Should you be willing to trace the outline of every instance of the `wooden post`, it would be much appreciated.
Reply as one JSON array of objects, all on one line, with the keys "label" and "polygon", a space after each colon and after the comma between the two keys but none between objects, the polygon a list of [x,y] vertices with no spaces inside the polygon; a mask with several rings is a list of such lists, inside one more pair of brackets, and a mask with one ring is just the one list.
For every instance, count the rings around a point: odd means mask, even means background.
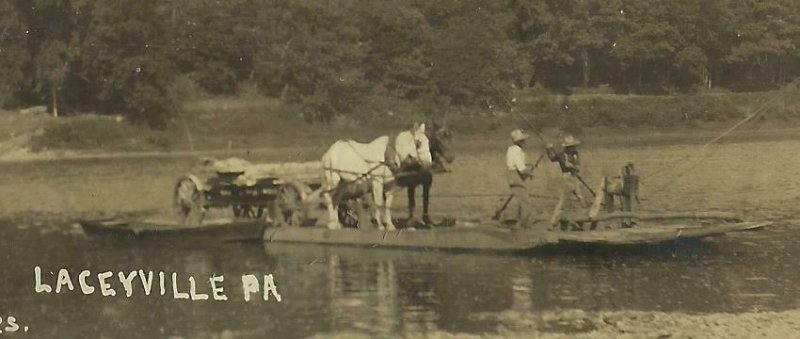
[{"label": "wooden post", "polygon": [[51,85],[51,93],[52,99],[53,115],[54,117],[58,117],[57,98],[57,90],[55,85]]}]

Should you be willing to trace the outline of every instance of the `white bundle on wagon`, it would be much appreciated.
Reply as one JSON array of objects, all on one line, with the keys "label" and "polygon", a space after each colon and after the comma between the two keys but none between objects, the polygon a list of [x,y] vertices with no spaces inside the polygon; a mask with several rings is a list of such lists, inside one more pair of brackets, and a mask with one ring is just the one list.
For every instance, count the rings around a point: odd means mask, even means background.
[{"label": "white bundle on wagon", "polygon": [[203,158],[198,161],[198,168],[194,172],[204,172],[204,177],[216,175],[221,176],[236,176],[232,183],[236,185],[245,186],[254,186],[259,180],[270,179],[279,179],[285,181],[305,181],[319,178],[322,169],[322,165],[321,161],[299,162],[265,163],[254,164],[244,159],[233,157],[223,160],[219,160],[212,158]]},{"label": "white bundle on wagon", "polygon": [[322,172],[322,163],[319,161],[311,162],[296,162],[276,163],[252,164],[245,168],[244,172],[234,181],[234,184],[248,186],[253,186],[260,180],[272,178],[278,178],[284,181],[295,181],[302,182],[318,178]]},{"label": "white bundle on wagon", "polygon": [[246,160],[239,158],[229,158],[222,160],[211,160],[211,162],[207,164],[212,170],[218,174],[240,174],[245,172],[248,167],[254,166]]}]

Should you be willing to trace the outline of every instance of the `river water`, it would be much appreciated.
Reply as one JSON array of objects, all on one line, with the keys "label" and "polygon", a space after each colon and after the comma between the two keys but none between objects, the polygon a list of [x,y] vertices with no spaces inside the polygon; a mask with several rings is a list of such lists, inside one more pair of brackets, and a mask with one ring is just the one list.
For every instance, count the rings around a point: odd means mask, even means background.
[{"label": "river water", "polygon": [[[3,308],[29,329],[31,337],[53,338],[112,337],[120,338],[161,337],[209,338],[228,333],[240,337],[300,337],[343,332],[385,336],[432,333],[438,331],[458,333],[491,333],[500,325],[479,315],[511,311],[530,313],[568,309],[597,310],[652,310],[696,313],[780,310],[798,307],[800,273],[796,263],[798,233],[785,227],[738,234],[697,242],[682,242],[653,247],[609,248],[599,247],[552,248],[530,253],[513,254],[448,252],[311,245],[245,243],[215,245],[155,242],[145,243],[112,241],[87,237],[70,224],[46,224],[34,225],[8,220],[2,223],[2,269],[0,292]],[[115,273],[136,270],[166,272],[166,295],[145,295],[138,279],[129,298]],[[197,278],[197,292],[210,294],[209,277],[223,275],[227,301],[175,300],[171,290],[171,272],[177,272],[179,291],[188,292],[188,276]],[[243,297],[241,275],[272,275],[282,302],[262,300],[258,293],[247,303]],[[89,285],[97,286],[96,272],[114,271],[110,284],[118,295],[111,297],[81,294],[77,277],[81,270],[90,270]],[[55,286],[58,269],[67,267],[76,290],[58,293],[35,293],[35,266],[43,268],[43,282]]]},{"label": "river water", "polygon": [[[659,246],[618,248],[598,247],[548,248],[534,252],[514,254],[454,252],[306,245],[247,243],[210,245],[179,242],[120,242],[86,236],[74,222],[76,218],[116,212],[146,213],[169,206],[170,190],[177,176],[191,166],[191,159],[173,159],[40,162],[2,165],[0,196],[0,317],[12,316],[29,331],[15,334],[35,338],[138,338],[143,337],[224,338],[300,337],[359,333],[378,337],[438,333],[494,333],[502,324],[487,315],[510,311],[533,314],[561,310],[635,310],[696,313],[783,310],[798,308],[800,272],[797,261],[800,232],[793,223],[798,197],[794,190],[800,179],[762,172],[760,164],[799,146],[795,141],[767,144],[722,145],[708,161],[696,167],[670,190],[646,202],[679,210],[696,209],[742,210],[751,215],[783,220],[771,228],[698,241],[671,243]],[[446,203],[444,196],[475,192],[498,192],[502,195],[502,168],[485,180],[465,180],[483,173],[487,155],[461,156],[463,174],[437,179],[435,209],[455,216],[490,213],[502,197],[463,197]],[[678,147],[661,147],[655,156],[652,149],[600,150],[587,156],[587,162],[616,164],[624,159],[640,159],[643,172],[655,172],[665,159],[682,159],[695,150]],[[166,295],[145,295],[138,279],[129,298],[115,274],[139,270],[166,273]],[[176,273],[180,292],[189,290],[189,276],[196,279],[198,293],[211,294],[208,278],[223,275],[227,301],[175,300],[171,288],[171,273]],[[271,273],[282,301],[260,299],[258,293],[249,303],[244,301],[241,276],[251,274],[261,277]],[[83,295],[77,281],[81,270],[91,271],[89,281],[98,288],[96,273],[110,271],[115,275],[108,279],[117,296]],[[59,269],[66,267],[76,290],[36,294],[35,269],[41,266],[43,282],[55,286]],[[800,160],[790,159],[771,170],[795,174]]]}]

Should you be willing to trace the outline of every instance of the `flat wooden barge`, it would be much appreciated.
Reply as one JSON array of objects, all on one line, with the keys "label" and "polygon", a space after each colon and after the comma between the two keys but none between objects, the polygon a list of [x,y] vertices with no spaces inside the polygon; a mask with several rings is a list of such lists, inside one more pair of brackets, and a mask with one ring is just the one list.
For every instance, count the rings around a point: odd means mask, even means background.
[{"label": "flat wooden barge", "polygon": [[[627,228],[603,228],[579,231],[546,230],[543,226],[529,229],[510,229],[482,222],[474,223],[463,222],[455,226],[413,230],[404,229],[390,230],[346,228],[335,230],[319,227],[275,227],[261,220],[248,220],[236,221],[230,220],[210,221],[200,225],[188,226],[173,222],[152,220],[136,221],[114,219],[96,220],[83,220],[79,222],[87,235],[102,235],[134,239],[176,239],[188,241],[207,241],[218,242],[260,240],[270,243],[303,243],[373,247],[420,248],[456,250],[523,251],[546,245],[573,243],[616,245],[656,244],[680,239],[701,238],[770,226],[770,222],[743,222],[727,215],[681,214],[636,216],[640,222],[647,222],[647,225]],[[630,218],[630,214],[621,214],[615,217]],[[614,219],[612,215],[603,219]]]},{"label": "flat wooden barge", "polygon": [[107,236],[126,239],[148,239],[223,242],[257,240],[261,240],[267,226],[263,221],[255,220],[245,220],[241,221],[227,220],[208,221],[200,225],[183,225],[179,223],[161,220],[145,220],[141,221],[114,219],[104,219],[100,220],[82,220],[78,222],[88,236]]},{"label": "flat wooden barge", "polygon": [[[656,214],[644,218],[651,223],[647,226],[639,226],[626,228],[601,229],[578,231],[546,230],[545,227],[528,229],[512,229],[495,226],[454,227],[413,230],[346,229],[334,230],[323,228],[284,227],[265,229],[264,242],[308,243],[338,245],[351,245],[373,247],[397,247],[465,250],[518,251],[527,250],[546,245],[565,243],[574,243],[619,245],[653,244],[681,239],[700,238],[722,235],[729,232],[749,230],[770,226],[770,222],[743,222],[733,219],[722,218],[718,215],[686,214],[692,220],[654,224],[653,221],[664,221]],[[661,215],[670,221],[675,215]]]}]

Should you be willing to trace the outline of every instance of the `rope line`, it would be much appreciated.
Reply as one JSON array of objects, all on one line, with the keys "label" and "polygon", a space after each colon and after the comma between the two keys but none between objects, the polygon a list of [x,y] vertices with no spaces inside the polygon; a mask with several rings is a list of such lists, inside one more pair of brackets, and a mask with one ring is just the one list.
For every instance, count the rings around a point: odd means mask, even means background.
[{"label": "rope line", "polygon": [[652,194],[656,194],[664,192],[676,182],[685,177],[685,175],[698,166],[707,159],[709,149],[706,147],[720,140],[742,125],[759,115],[767,111],[768,107],[779,99],[784,98],[789,89],[793,87],[797,80],[795,80],[762,104],[759,108],[755,110],[749,115],[724,132],[720,135],[702,145],[702,151],[707,153],[700,156],[697,161],[678,173],[675,177],[652,191]]},{"label": "rope line", "polygon": [[[720,135],[707,142],[702,145],[702,151],[706,151],[708,146],[713,143],[717,142],[748,121],[752,120],[756,116],[766,111],[770,105],[783,96],[782,93],[779,92],[767,100],[749,115],[727,130]],[[651,179],[656,178],[663,174],[667,173],[681,165],[681,163],[692,159],[701,158],[707,158],[708,154],[700,154],[699,156],[693,155],[687,155],[682,157],[675,165],[668,167],[663,167],[659,170],[654,172],[647,177]],[[685,169],[688,170],[695,168],[693,165],[691,168]],[[646,178],[642,175],[642,179]]]},{"label": "rope line", "polygon": [[[686,155],[672,166],[664,167],[647,176],[650,179],[657,178],[661,175],[669,173],[678,173],[670,180],[653,190],[651,194],[657,194],[662,193],[678,181],[684,178],[688,173],[696,168],[705,161],[713,150],[707,147],[718,142],[743,125],[767,111],[769,107],[781,99],[784,99],[790,89],[794,88],[798,80],[796,79],[782,89],[770,97],[743,119],[742,119],[719,135],[706,142],[702,145],[700,154]],[[514,106],[508,99],[504,97],[507,103],[511,106],[510,113],[517,118],[522,121],[531,129],[536,130],[527,118],[514,110]],[[677,168],[684,164],[688,164],[688,167],[676,171]],[[546,143],[546,141],[537,131],[536,136]],[[696,159],[695,163],[686,163],[686,160]],[[646,177],[642,175],[642,180]]]}]

